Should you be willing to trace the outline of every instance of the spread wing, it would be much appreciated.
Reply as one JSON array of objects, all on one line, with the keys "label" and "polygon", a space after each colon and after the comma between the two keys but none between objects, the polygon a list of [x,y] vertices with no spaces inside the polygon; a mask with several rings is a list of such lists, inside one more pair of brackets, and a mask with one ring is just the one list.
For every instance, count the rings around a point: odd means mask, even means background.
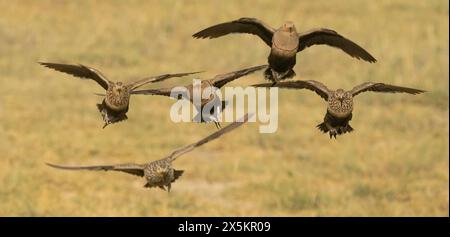
[{"label": "spread wing", "polygon": [[304,50],[304,49],[313,45],[321,45],[323,44],[338,48],[342,50],[351,56],[358,59],[362,59],[369,62],[376,62],[376,59],[369,53],[364,49],[355,43],[348,39],[342,36],[335,31],[328,29],[316,29],[311,31],[299,35],[299,45],[298,52]]},{"label": "spread wing", "polygon": [[172,88],[161,88],[159,89],[148,89],[144,90],[132,91],[131,94],[151,95],[157,95],[168,96],[168,98],[171,94],[171,92]]},{"label": "spread wing", "polygon": [[240,19],[229,22],[218,24],[210,27],[198,32],[193,35],[194,38],[217,38],[228,34],[235,33],[244,33],[256,35],[260,37],[270,48],[272,44],[272,37],[275,30],[258,19],[252,18],[240,18]]},{"label": "spread wing", "polygon": [[146,84],[158,82],[171,78],[176,77],[181,77],[194,74],[201,73],[199,72],[191,72],[187,73],[169,74],[167,74],[156,76],[149,77],[139,80],[138,81],[129,83],[131,90],[134,90]]},{"label": "spread wing", "polygon": [[122,172],[143,177],[144,175],[144,167],[143,165],[133,164],[124,164],[114,165],[92,166],[66,166],[58,165],[47,163],[48,166],[55,168],[67,170],[84,170],[105,171],[118,171]]},{"label": "spread wing", "polygon": [[323,84],[317,81],[311,80],[298,80],[296,81],[289,81],[276,83],[274,86],[273,83],[271,83],[257,84],[252,86],[259,87],[275,87],[291,89],[307,89],[315,92],[324,99],[327,100],[331,91]]},{"label": "spread wing", "polygon": [[223,135],[235,129],[248,121],[249,118],[253,116],[253,114],[250,115],[246,114],[241,118],[229,125],[219,130],[204,138],[197,142],[178,149],[171,153],[168,158],[172,161],[173,161],[178,157],[194,149],[195,148],[204,144],[218,138]]},{"label": "spread wing", "polygon": [[244,69],[228,73],[215,76],[214,78],[210,80],[211,84],[215,85],[213,86],[219,88],[220,88],[224,86],[226,84],[234,80],[246,75],[250,74],[259,70],[267,68],[268,65],[259,65],[261,66],[257,66]]},{"label": "spread wing", "polygon": [[99,71],[93,68],[83,65],[79,64],[79,65],[66,64],[52,63],[42,62],[38,62],[42,65],[48,68],[50,68],[60,72],[66,73],[76,77],[88,79],[91,79],[95,81],[106,90],[107,90],[109,85],[111,82]]},{"label": "spread wing", "polygon": [[350,92],[351,92],[353,96],[355,96],[363,92],[369,91],[378,92],[399,93],[419,94],[424,92],[426,91],[412,88],[396,86],[382,83],[366,82],[354,87]]}]

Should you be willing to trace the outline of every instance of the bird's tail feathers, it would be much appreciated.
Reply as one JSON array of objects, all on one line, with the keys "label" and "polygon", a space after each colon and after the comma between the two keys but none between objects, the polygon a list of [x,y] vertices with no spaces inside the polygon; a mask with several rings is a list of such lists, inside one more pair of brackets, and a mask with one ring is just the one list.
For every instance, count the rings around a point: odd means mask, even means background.
[{"label": "bird's tail feathers", "polygon": [[347,125],[340,128],[340,129],[342,133],[340,134],[348,133],[352,132],[354,130],[348,123]]},{"label": "bird's tail feathers", "polygon": [[318,125],[317,126],[318,129],[324,133],[327,133],[329,130],[325,123],[326,122],[323,122]]}]

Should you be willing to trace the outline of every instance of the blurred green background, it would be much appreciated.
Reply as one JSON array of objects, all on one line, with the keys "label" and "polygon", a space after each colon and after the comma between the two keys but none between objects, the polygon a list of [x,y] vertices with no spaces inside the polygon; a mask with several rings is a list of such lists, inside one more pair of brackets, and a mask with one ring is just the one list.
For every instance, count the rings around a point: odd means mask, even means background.
[{"label": "blurred green background", "polygon": [[[448,34],[449,6],[447,0],[415,1],[406,0],[350,1],[136,1],[0,1],[0,153],[0,215],[7,216],[336,216],[449,216],[449,210],[449,88],[449,41]],[[375,81],[425,89],[427,93],[416,96],[367,93],[357,97],[352,125],[356,130],[333,141],[314,127],[322,121],[326,108],[325,102],[311,91],[279,91],[279,130],[273,134],[258,134],[258,124],[250,123],[216,141],[190,152],[176,161],[175,167],[187,171],[174,185],[170,194],[161,190],[142,188],[145,180],[129,175],[111,172],[67,172],[46,167],[45,162],[86,165],[131,162],[143,163],[164,157],[176,148],[193,142],[216,130],[213,124],[175,123],[170,122],[169,109],[173,101],[162,97],[136,96],[132,98],[128,121],[100,129],[103,124],[95,105],[99,100],[92,92],[101,92],[101,88],[93,81],[83,81],[41,67],[36,61],[81,63],[98,68],[113,80],[131,80],[144,76],[188,71],[207,70],[200,77],[206,79],[218,74],[265,63],[270,49],[256,37],[248,35],[229,36],[214,40],[194,40],[190,35],[208,26],[245,16],[256,17],[277,28],[286,20],[295,21],[298,32],[318,27],[331,28],[361,45],[379,60],[375,65],[353,59],[338,50],[323,46],[309,48],[297,56],[297,79],[311,79],[324,82],[331,88],[348,88],[365,81]],[[264,82],[260,72],[233,82],[229,85],[245,85]],[[180,78],[149,86],[187,85],[192,78]]]}]

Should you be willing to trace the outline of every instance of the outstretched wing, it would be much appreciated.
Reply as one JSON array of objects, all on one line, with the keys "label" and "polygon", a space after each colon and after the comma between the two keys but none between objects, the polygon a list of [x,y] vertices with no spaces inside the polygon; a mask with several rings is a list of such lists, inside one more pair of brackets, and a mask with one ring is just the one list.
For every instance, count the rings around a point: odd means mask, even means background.
[{"label": "outstretched wing", "polygon": [[168,98],[171,94],[171,92],[172,88],[162,88],[158,89],[149,89],[133,91],[132,90],[131,94],[151,95],[157,95],[168,96]]},{"label": "outstretched wing", "polygon": [[363,92],[369,91],[378,92],[399,93],[419,94],[424,92],[426,91],[412,88],[396,86],[382,83],[366,82],[354,87],[350,92],[351,92],[353,96],[355,96]]},{"label": "outstretched wing", "polygon": [[317,29],[310,31],[299,35],[299,45],[298,52],[299,52],[310,46],[315,45],[321,45],[323,44],[338,48],[339,48],[351,56],[358,59],[362,59],[369,62],[376,62],[376,59],[369,53],[364,49],[355,43],[337,33],[336,31],[328,29]]},{"label": "outstretched wing", "polygon": [[267,68],[268,65],[259,65],[261,66],[257,66],[244,69],[224,74],[221,74],[216,76],[212,79],[210,80],[211,84],[215,87],[220,88],[224,86],[226,84],[234,80],[246,75],[250,74],[259,70]]},{"label": "outstretched wing", "polygon": [[38,63],[48,68],[50,68],[60,72],[66,73],[76,77],[82,78],[91,79],[95,81],[106,90],[107,90],[109,85],[111,82],[99,71],[93,68],[83,65],[79,64],[79,65],[66,64],[54,63],[40,62]]},{"label": "outstretched wing", "polygon": [[134,90],[146,84],[158,82],[171,78],[176,77],[181,77],[194,74],[200,73],[200,71],[198,72],[181,73],[175,74],[167,74],[156,76],[149,77],[139,80],[138,81],[129,83],[129,85],[131,88],[131,90]]},{"label": "outstretched wing", "polygon": [[143,177],[144,175],[144,167],[143,165],[133,164],[124,164],[114,165],[92,166],[66,166],[58,165],[47,163],[48,166],[55,168],[67,170],[84,170],[105,171],[118,171],[122,172]]},{"label": "outstretched wing", "polygon": [[204,138],[197,142],[178,149],[171,153],[168,158],[172,161],[173,161],[178,157],[194,149],[195,148],[204,144],[218,138],[223,135],[235,129],[248,121],[249,118],[253,116],[253,114],[250,115],[246,114],[241,118],[229,125],[219,130]]},{"label": "outstretched wing", "polygon": [[295,81],[289,81],[276,83],[274,86],[273,83],[256,84],[251,86],[260,87],[275,87],[291,89],[307,89],[315,92],[324,99],[327,100],[331,91],[323,84],[317,81],[311,80],[299,80]]},{"label": "outstretched wing", "polygon": [[274,29],[257,19],[253,18],[240,18],[240,19],[229,22],[218,24],[210,27],[198,32],[193,35],[194,38],[217,38],[228,34],[235,33],[246,33],[256,35],[260,37],[270,48],[272,44],[272,37],[274,33]]}]

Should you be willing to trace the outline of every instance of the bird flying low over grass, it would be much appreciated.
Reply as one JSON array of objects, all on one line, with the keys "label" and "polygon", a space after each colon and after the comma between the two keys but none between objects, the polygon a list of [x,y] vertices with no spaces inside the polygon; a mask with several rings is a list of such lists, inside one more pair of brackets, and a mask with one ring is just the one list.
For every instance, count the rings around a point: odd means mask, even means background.
[{"label": "bird flying low over grass", "polygon": [[260,20],[253,18],[241,18],[230,22],[218,24],[205,29],[198,32],[193,35],[194,38],[216,38],[233,33],[245,33],[259,36],[271,49],[268,59],[270,67],[266,69],[265,74],[266,79],[271,80],[274,84],[280,80],[294,77],[296,73],[292,70],[296,63],[296,54],[313,45],[326,45],[339,48],[352,57],[370,62],[376,62],[375,58],[363,48],[333,30],[323,28],[315,29],[302,33],[297,33],[295,26],[292,22],[288,21],[276,30]]},{"label": "bird flying low over grass", "polygon": [[39,62],[42,66],[77,77],[84,79],[91,79],[97,82],[102,88],[106,90],[106,94],[101,94],[104,98],[101,104],[97,104],[97,108],[101,114],[104,121],[105,122],[103,128],[110,124],[119,122],[127,119],[127,113],[129,108],[130,94],[136,89],[146,84],[158,82],[175,77],[181,77],[198,73],[200,72],[195,72],[171,74],[167,74],[156,76],[147,77],[136,81],[126,83],[124,82],[115,82],[111,81],[98,70],[81,64],[76,65],[72,64],[67,64],[43,62]]},{"label": "bird flying low over grass", "polygon": [[[384,83],[366,82],[354,87],[352,90],[346,91],[342,89],[332,90],[328,89],[325,85],[317,81],[311,80],[302,81],[298,80],[299,81],[289,81],[277,83],[275,87],[291,89],[307,89],[315,92],[320,96],[327,101],[328,105],[327,108],[327,112],[322,123],[317,126],[323,133],[329,132],[330,138],[353,131],[353,128],[349,125],[349,121],[352,119],[353,103],[354,97],[360,93],[369,91],[376,92],[401,93],[418,94],[426,92],[422,90],[385,84]],[[269,83],[259,84],[252,86],[261,87],[272,87],[273,85]]]},{"label": "bird flying low over grass", "polygon": [[[201,95],[207,88],[221,88],[228,83],[233,81],[237,79],[268,67],[268,65],[261,65],[259,66],[250,67],[244,69],[223,74],[216,75],[214,78],[201,81],[200,88]],[[184,87],[189,94],[189,98],[180,97],[176,99],[187,99],[196,106],[196,110],[199,112],[196,117],[193,121],[205,122],[209,122],[213,121],[218,129],[220,129],[220,124],[219,122],[209,118],[204,118],[201,113],[205,105],[214,100],[217,99],[212,89],[209,98],[201,98],[200,105],[194,104],[194,84],[191,84]],[[170,97],[172,92],[174,92],[175,87],[171,87],[169,88],[152,89],[140,90],[131,92],[131,94],[156,95],[160,95]],[[226,105],[226,101],[221,101],[220,111],[224,110]],[[211,114],[214,114],[215,107],[212,108]]]},{"label": "bird flying low over grass", "polygon": [[158,187],[165,190],[165,186],[170,193],[171,184],[183,174],[184,170],[177,170],[173,168],[172,163],[174,161],[180,156],[202,145],[220,137],[221,136],[235,129],[248,121],[249,117],[253,117],[253,114],[246,114],[244,117],[217,131],[195,143],[182,147],[174,151],[165,158],[144,164],[133,164],[133,163],[113,165],[89,166],[65,166],[46,163],[50,166],[54,168],[69,170],[79,170],[110,171],[118,171],[146,178],[146,184],[143,186],[147,188]]}]

